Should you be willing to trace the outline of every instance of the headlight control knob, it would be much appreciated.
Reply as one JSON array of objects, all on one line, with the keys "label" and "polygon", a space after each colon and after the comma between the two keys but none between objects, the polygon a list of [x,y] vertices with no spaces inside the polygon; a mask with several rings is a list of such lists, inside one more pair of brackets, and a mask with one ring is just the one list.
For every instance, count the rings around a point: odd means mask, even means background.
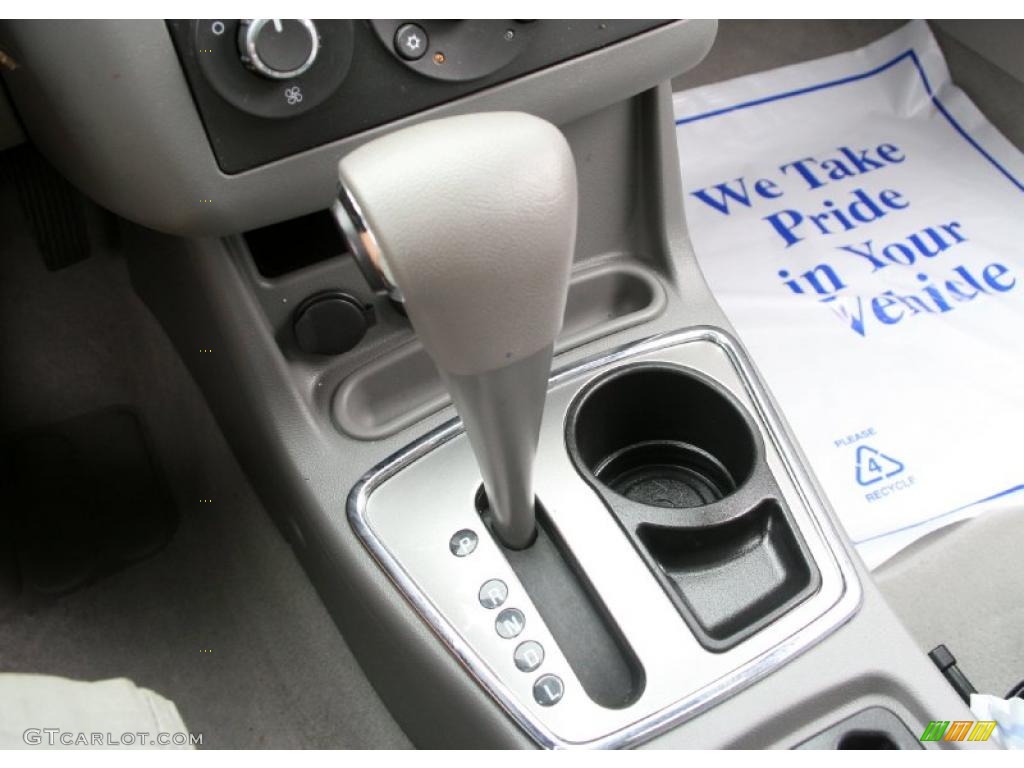
[{"label": "headlight control knob", "polygon": [[320,47],[319,34],[311,19],[245,19],[239,24],[238,43],[242,61],[253,71],[266,78],[281,80],[297,77],[308,71],[316,59]]}]

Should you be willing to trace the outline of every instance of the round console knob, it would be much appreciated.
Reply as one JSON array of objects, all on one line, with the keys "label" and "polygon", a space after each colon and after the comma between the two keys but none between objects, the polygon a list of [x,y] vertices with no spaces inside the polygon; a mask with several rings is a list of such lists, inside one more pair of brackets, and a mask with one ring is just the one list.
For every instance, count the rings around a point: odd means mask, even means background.
[{"label": "round console knob", "polygon": [[265,77],[273,79],[289,79],[303,74],[313,65],[319,50],[319,35],[313,22],[308,19],[248,19],[242,21],[239,27],[238,42],[242,60],[251,70]]}]

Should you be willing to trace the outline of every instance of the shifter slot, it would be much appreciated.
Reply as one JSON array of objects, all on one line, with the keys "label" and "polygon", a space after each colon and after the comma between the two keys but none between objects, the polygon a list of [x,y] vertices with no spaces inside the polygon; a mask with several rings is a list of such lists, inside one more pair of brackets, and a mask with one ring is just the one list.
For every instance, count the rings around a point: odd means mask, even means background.
[{"label": "shifter slot", "polygon": [[[612,709],[627,707],[638,699],[644,688],[643,668],[543,507],[537,503],[537,534],[532,544],[521,550],[505,549],[507,560],[527,592],[586,693],[599,705]],[[489,511],[482,487],[477,495],[477,506],[488,525]]]}]

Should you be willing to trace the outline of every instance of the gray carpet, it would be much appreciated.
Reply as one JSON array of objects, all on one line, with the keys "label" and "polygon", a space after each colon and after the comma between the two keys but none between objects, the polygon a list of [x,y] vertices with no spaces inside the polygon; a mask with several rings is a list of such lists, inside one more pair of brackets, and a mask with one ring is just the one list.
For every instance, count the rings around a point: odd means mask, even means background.
[{"label": "gray carpet", "polygon": [[673,80],[673,90],[677,91],[835,54],[865,45],[898,28],[904,22],[896,21],[852,21],[722,20],[719,24],[718,35],[710,53],[697,67]]},{"label": "gray carpet", "polygon": [[[85,680],[124,676],[175,701],[191,731],[204,733],[204,747],[405,748],[409,742],[380,702],[285,541],[273,525],[237,465],[198,390],[156,322],[132,292],[123,262],[105,240],[103,221],[92,215],[98,250],[92,258],[57,272],[47,272],[30,238],[11,185],[2,186],[0,190],[0,420],[4,432],[53,422],[116,404],[127,405],[139,414],[161,471],[171,487],[182,520],[168,547],[149,559],[66,596],[11,610],[0,618],[0,671],[47,673]],[[0,576],[0,589],[11,589],[11,581]]]},{"label": "gray carpet", "polygon": [[[673,90],[677,91],[843,52],[868,44],[896,29],[905,22],[892,20],[818,21],[791,21],[783,20],[761,21],[723,20],[719,26],[718,37],[709,55],[697,67],[673,80]],[[989,119],[1017,148],[1024,148],[1024,85],[932,24],[932,29],[943,51],[955,83],[960,86]]]},{"label": "gray carpet", "polygon": [[933,30],[946,58],[954,81],[997,128],[1019,149],[1024,149],[1024,84],[933,25]]},{"label": "gray carpet", "polygon": [[874,572],[875,579],[884,595],[924,650],[944,643],[957,658],[961,669],[980,692],[1003,696],[1024,677],[1024,565],[1020,552],[1024,539],[1024,508],[992,513],[939,530],[919,540]]}]

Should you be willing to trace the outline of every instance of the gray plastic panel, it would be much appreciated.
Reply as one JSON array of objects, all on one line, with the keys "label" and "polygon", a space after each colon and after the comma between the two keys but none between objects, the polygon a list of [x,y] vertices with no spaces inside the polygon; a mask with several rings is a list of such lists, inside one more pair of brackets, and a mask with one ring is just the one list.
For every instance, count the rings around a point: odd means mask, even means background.
[{"label": "gray plastic panel", "polygon": [[[923,653],[916,646],[870,580],[868,573],[860,567],[865,594],[859,615],[842,630],[808,652],[798,662],[783,667],[766,681],[724,702],[693,720],[647,744],[653,748],[731,748],[736,749],[793,748],[842,720],[870,706],[881,706],[895,713],[914,734],[922,734],[930,720],[975,719]],[[938,748],[992,749],[989,743],[938,742]]]},{"label": "gray plastic panel", "polygon": [[83,191],[105,207],[133,221],[164,232],[193,235],[224,235],[254,228],[328,207],[335,193],[337,160],[349,150],[395,127],[439,116],[500,109],[531,112],[561,125],[636,94],[698,63],[710,47],[717,27],[714,21],[678,21],[609,47],[407,118],[237,175],[227,176],[218,168],[164,21],[137,21],[10,21],[0,27],[0,45],[24,65],[3,75],[29,134],[52,163]]},{"label": "gray plastic panel", "polygon": [[924,749],[924,745],[893,712],[882,707],[874,706],[865,709],[835,724],[821,733],[796,747],[803,750],[814,749]]}]

